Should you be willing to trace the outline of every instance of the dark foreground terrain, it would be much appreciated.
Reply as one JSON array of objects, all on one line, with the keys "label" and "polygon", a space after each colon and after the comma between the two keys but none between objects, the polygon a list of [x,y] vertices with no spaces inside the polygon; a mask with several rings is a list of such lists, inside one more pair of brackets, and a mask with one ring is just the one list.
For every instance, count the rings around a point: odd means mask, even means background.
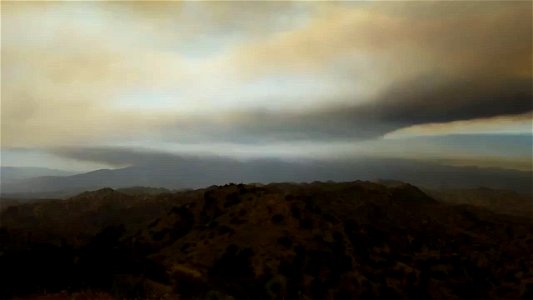
[{"label": "dark foreground terrain", "polygon": [[[50,200],[5,207],[1,213],[0,242],[0,297],[54,299],[68,298],[89,299],[327,299],[533,299],[533,224],[528,203],[509,203],[523,206],[516,215],[511,208],[501,215],[479,204],[479,192],[437,193],[431,197],[414,186],[395,183],[385,185],[367,182],[346,183],[278,184],[262,185],[229,185],[185,192],[143,193],[142,189],[118,191],[107,189],[84,193],[67,200]],[[463,194],[468,194],[469,206],[453,199]],[[491,199],[502,207],[502,201]]]}]

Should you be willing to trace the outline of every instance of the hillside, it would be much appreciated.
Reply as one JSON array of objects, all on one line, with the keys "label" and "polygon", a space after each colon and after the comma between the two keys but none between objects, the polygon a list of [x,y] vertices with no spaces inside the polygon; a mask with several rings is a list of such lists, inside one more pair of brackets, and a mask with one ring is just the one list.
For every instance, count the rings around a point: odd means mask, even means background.
[{"label": "hillside", "polygon": [[10,207],[1,214],[0,237],[1,297],[34,297],[48,293],[57,296],[83,292],[117,298],[198,299],[447,299],[527,299],[533,294],[533,223],[529,218],[497,214],[468,205],[454,205],[437,201],[412,185],[399,183],[387,185],[358,181],[349,183],[271,184],[225,185],[190,191],[151,193],[137,192],[128,194],[109,189],[83,193],[67,200],[53,200]]}]

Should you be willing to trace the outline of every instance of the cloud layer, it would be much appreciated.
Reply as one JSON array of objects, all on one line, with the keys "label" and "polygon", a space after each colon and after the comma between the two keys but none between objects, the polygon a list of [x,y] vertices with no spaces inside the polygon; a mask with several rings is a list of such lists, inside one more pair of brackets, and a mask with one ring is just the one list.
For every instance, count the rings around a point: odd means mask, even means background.
[{"label": "cloud layer", "polygon": [[[454,135],[463,133],[457,122],[487,122],[496,117],[513,119],[517,115],[528,115],[532,110],[532,2],[418,2],[395,2],[316,3],[140,2],[3,3],[2,8],[2,94],[1,113],[2,149],[18,147],[45,149],[133,144],[148,147],[162,142],[178,145],[201,144],[209,149],[220,143],[247,145],[287,144],[294,141],[326,145],[330,143],[358,143],[377,139],[414,126],[437,135],[447,126],[455,126]],[[421,131],[411,130],[411,135]]]}]

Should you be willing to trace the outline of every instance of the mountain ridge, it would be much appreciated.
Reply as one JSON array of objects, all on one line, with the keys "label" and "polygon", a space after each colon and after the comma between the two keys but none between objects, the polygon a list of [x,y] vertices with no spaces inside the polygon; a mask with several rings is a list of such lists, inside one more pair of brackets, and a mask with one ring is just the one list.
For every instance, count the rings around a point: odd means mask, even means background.
[{"label": "mountain ridge", "polygon": [[[307,182],[317,180],[347,181],[357,178],[368,180],[375,180],[379,178],[389,178],[393,180],[406,181],[425,188],[474,188],[482,186],[488,186],[500,189],[510,189],[523,194],[533,194],[531,187],[532,172],[489,168],[484,169],[475,167],[454,167],[434,164],[418,163],[400,160],[379,161],[317,162],[292,162],[261,160],[244,162],[221,159],[213,159],[206,161],[197,157],[197,159],[182,159],[164,164],[159,163],[153,164],[146,163],[117,169],[101,169],[81,174],[63,177],[51,176],[35,178],[2,184],[2,194],[13,197],[22,193],[27,195],[43,193],[49,196],[56,194],[73,195],[84,190],[102,188],[108,186],[115,188],[124,188],[134,186],[160,187],[170,189],[199,188],[206,186],[234,182],[250,183],[255,182]],[[196,172],[199,168],[205,172]]]},{"label": "mountain ridge", "polygon": [[249,184],[229,184],[188,191],[128,194],[108,188],[83,193],[65,200],[57,200],[11,207],[1,213],[0,240],[2,279],[7,288],[3,295],[38,295],[45,289],[50,293],[106,293],[112,297],[131,299],[147,298],[180,299],[291,299],[301,297],[328,299],[381,298],[426,298],[439,299],[462,298],[526,298],[533,290],[528,281],[533,275],[533,257],[530,251],[533,228],[531,219],[499,214],[467,205],[453,205],[435,200],[415,185],[400,183],[386,185],[366,181],[336,182]]}]

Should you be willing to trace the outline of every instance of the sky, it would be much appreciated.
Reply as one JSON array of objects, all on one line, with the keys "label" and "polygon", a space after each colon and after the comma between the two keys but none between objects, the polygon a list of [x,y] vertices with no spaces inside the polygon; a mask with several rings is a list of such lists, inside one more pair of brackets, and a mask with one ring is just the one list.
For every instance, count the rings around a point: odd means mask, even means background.
[{"label": "sky", "polygon": [[393,158],[435,161],[443,164],[532,170],[532,1],[426,1],[308,2],[80,2],[1,2],[1,165],[43,167],[80,171],[118,167],[136,163],[87,155],[98,149],[107,153],[129,150],[186,155],[224,156],[239,159],[274,158],[287,160],[353,158]]}]

